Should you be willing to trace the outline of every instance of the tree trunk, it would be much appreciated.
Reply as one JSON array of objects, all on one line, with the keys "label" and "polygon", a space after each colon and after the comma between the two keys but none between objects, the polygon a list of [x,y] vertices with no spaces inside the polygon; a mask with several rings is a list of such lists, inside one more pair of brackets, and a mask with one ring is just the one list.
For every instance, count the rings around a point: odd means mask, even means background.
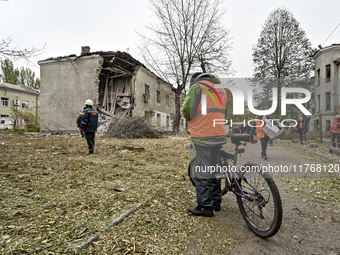
[{"label": "tree trunk", "polygon": [[181,115],[181,103],[180,99],[181,93],[182,90],[176,89],[175,92],[175,116],[174,120],[173,131],[174,133],[178,133],[179,131]]}]

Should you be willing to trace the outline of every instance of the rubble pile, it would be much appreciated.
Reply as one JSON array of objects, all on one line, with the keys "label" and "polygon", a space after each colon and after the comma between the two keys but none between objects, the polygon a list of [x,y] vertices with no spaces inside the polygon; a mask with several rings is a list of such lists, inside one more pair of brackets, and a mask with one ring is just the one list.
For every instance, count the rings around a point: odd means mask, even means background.
[{"label": "rubble pile", "polygon": [[147,123],[144,117],[136,117],[124,116],[122,117],[112,118],[108,124],[108,127],[105,136],[120,138],[125,138],[129,139],[138,138],[162,138],[162,133],[154,128],[154,127]]}]

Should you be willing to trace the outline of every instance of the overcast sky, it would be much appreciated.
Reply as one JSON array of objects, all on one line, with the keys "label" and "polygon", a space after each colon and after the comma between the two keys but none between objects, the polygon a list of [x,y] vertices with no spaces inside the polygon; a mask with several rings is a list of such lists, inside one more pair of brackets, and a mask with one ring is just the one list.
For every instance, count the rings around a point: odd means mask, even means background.
[{"label": "overcast sky", "polygon": [[[42,47],[46,44],[44,52],[38,57],[31,59],[35,66],[29,67],[39,75],[39,66],[36,62],[52,57],[57,57],[73,54],[80,55],[81,46],[90,46],[92,51],[128,51],[135,58],[143,62],[137,50],[138,38],[136,31],[141,31],[146,23],[152,22],[153,16],[148,0],[22,0],[9,0],[8,2],[0,1],[0,40],[12,37],[12,46],[30,49],[34,46],[38,48]],[[252,57],[252,46],[256,43],[263,25],[269,14],[280,6],[289,9],[305,31],[313,46],[316,47],[320,44],[325,46],[340,42],[340,25],[325,43],[325,41],[340,22],[340,0],[321,1],[311,0],[287,0],[283,1],[273,0],[224,0],[224,7],[228,8],[223,22],[226,28],[231,30],[233,48],[231,52],[233,67],[236,72],[235,77],[251,77],[253,72]],[[25,62],[15,62],[15,67],[25,66]]]}]

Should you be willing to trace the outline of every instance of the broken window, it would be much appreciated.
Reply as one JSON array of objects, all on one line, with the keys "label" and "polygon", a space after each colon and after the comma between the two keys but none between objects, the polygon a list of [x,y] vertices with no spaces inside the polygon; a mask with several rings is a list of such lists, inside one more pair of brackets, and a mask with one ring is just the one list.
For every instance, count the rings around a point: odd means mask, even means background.
[{"label": "broken window", "polygon": [[169,103],[169,96],[167,94],[166,99],[166,106],[169,107],[170,106]]},{"label": "broken window", "polygon": [[330,111],[331,109],[331,99],[330,92],[326,92],[326,111]]},{"label": "broken window", "polygon": [[330,120],[326,120],[326,129],[327,131],[331,129],[331,121]]},{"label": "broken window", "polygon": [[330,82],[331,78],[331,66],[330,65],[326,65],[326,82]]},{"label": "broken window", "polygon": [[150,86],[145,84],[145,88],[144,99],[145,102],[150,100]]},{"label": "broken window", "polygon": [[160,103],[161,102],[160,95],[160,91],[157,90],[157,103]]},{"label": "broken window", "polygon": [[315,131],[319,131],[319,120],[314,120],[314,129]]},{"label": "broken window", "polygon": [[166,127],[170,127],[170,116],[166,116]]}]

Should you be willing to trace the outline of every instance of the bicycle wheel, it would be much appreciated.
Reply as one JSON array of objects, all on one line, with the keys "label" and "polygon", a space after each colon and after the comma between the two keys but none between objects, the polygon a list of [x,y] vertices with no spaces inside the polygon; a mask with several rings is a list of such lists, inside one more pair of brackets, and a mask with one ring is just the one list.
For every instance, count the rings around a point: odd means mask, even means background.
[{"label": "bicycle wheel", "polygon": [[277,233],[280,228],[282,220],[282,207],[280,195],[275,182],[267,172],[263,173],[261,168],[258,164],[246,163],[241,170],[245,171],[240,173],[238,192],[243,196],[237,196],[237,202],[242,216],[249,228],[257,235],[263,238],[271,237]]},{"label": "bicycle wheel", "polygon": [[[226,166],[230,165],[233,166],[234,155],[223,150],[221,150],[220,153],[221,166]],[[195,186],[194,178],[195,170],[195,163],[196,157],[194,157],[190,162],[188,168],[188,175],[193,186]],[[226,194],[228,190],[228,184],[227,179],[225,179],[221,181],[221,183],[222,195]]]}]

